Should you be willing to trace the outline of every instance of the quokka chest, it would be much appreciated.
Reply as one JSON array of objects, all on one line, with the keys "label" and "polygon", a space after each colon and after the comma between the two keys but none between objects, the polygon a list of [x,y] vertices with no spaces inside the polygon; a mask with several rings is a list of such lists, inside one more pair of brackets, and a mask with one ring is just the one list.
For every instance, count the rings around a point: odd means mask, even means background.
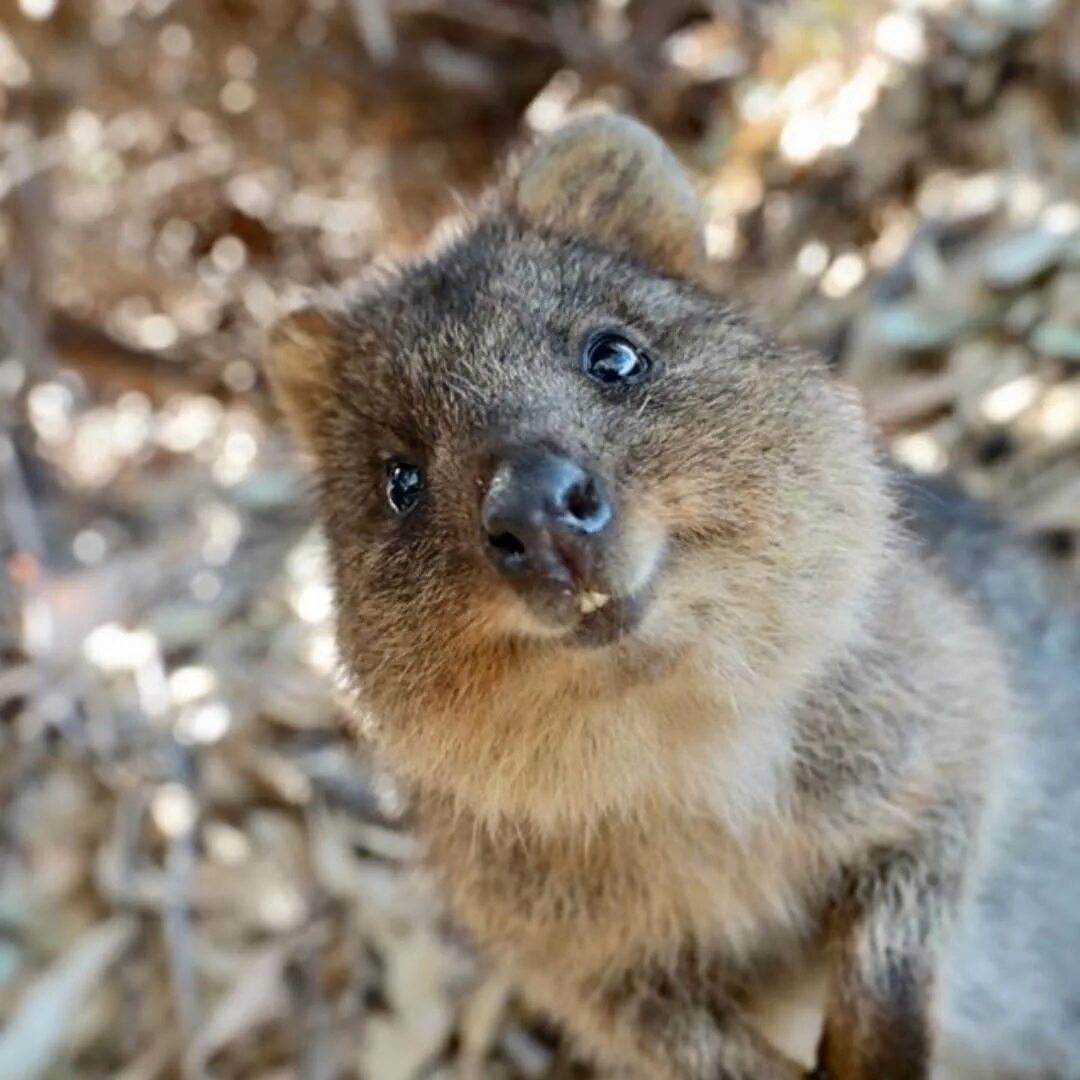
[{"label": "quokka chest", "polygon": [[605,827],[588,836],[553,839],[456,827],[428,830],[430,857],[456,914],[481,942],[529,967],[559,964],[585,973],[618,966],[622,959],[644,953],[663,958],[691,946],[743,971],[753,970],[759,955],[801,951],[816,935],[821,905],[816,854],[791,837],[762,834],[758,843],[737,846],[712,822],[674,822],[661,820]]}]

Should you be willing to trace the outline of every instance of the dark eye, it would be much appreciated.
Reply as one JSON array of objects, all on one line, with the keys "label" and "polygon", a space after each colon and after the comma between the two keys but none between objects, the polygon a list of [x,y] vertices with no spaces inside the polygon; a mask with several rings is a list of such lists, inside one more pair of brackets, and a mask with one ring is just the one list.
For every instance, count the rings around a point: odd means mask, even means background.
[{"label": "dark eye", "polygon": [[581,360],[582,368],[587,375],[599,382],[607,384],[624,384],[638,382],[646,376],[651,366],[651,360],[646,353],[620,334],[610,331],[601,331],[592,335],[585,344]]},{"label": "dark eye", "polygon": [[423,472],[419,467],[401,461],[391,461],[387,467],[386,496],[391,507],[398,515],[409,511],[417,502],[424,487]]}]

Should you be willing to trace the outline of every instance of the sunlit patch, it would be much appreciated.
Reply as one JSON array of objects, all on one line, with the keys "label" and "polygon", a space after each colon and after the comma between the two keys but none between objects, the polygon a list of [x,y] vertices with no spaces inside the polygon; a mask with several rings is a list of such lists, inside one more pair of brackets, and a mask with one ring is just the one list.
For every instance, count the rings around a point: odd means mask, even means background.
[{"label": "sunlit patch", "polygon": [[235,115],[246,112],[254,106],[256,99],[256,93],[253,85],[247,80],[233,79],[226,83],[219,94],[219,101],[222,108],[225,112]]},{"label": "sunlit patch", "polygon": [[211,248],[210,257],[217,269],[226,274],[235,274],[243,268],[247,260],[247,250],[243,242],[237,236],[227,235],[217,239]]},{"label": "sunlit patch", "polygon": [[73,426],[74,397],[69,387],[57,382],[41,382],[32,388],[27,396],[27,408],[30,421],[39,437],[45,442],[58,443],[71,437]]},{"label": "sunlit patch", "polygon": [[19,7],[23,15],[32,20],[43,21],[51,17],[56,9],[58,0],[18,0]]},{"label": "sunlit patch", "polygon": [[939,169],[932,172],[921,185],[917,197],[917,211],[927,217],[961,218],[976,217],[990,213],[1003,203],[1006,193],[1006,185],[1001,175],[993,171],[967,176],[961,176],[950,170]]},{"label": "sunlit patch", "polygon": [[153,413],[151,403],[145,394],[137,391],[129,391],[120,396],[115,403],[114,418],[114,427],[110,441],[115,452],[122,457],[129,458],[134,456],[142,450],[151,437]]},{"label": "sunlit patch", "polygon": [[556,72],[528,106],[525,112],[526,123],[536,134],[552,131],[563,122],[571,105],[581,90],[581,79],[577,73],[567,68]]},{"label": "sunlit patch", "polygon": [[983,398],[980,405],[981,414],[991,423],[1000,424],[1009,423],[1031,406],[1037,399],[1042,385],[1039,379],[1032,375],[1025,375],[1009,381],[992,389]]},{"label": "sunlit patch", "polygon": [[161,29],[158,38],[158,42],[163,52],[175,59],[182,59],[190,53],[193,45],[193,37],[190,30],[184,25],[177,23],[169,23]]},{"label": "sunlit patch", "polygon": [[853,291],[866,279],[867,269],[865,259],[857,252],[846,252],[836,258],[823,276],[821,282],[822,293],[831,298],[840,299]]},{"label": "sunlit patch", "polygon": [[1073,383],[1064,383],[1049,390],[1043,398],[1039,411],[1041,431],[1047,439],[1055,442],[1067,440],[1080,434],[1080,387]]},{"label": "sunlit patch", "polygon": [[799,250],[796,260],[796,266],[800,274],[809,278],[817,278],[824,272],[829,263],[829,249],[823,242],[816,240],[805,243]]},{"label": "sunlit patch", "polygon": [[217,400],[208,396],[197,395],[176,399],[160,414],[155,433],[156,442],[176,454],[190,453],[216,433],[222,420],[223,408]]},{"label": "sunlit patch", "polygon": [[145,348],[158,351],[168,349],[175,345],[179,339],[179,332],[173,320],[164,314],[153,314],[142,320],[139,325],[138,336],[140,342]]},{"label": "sunlit patch", "polygon": [[174,731],[179,741],[190,744],[207,745],[218,741],[226,735],[232,723],[231,711],[226,704],[220,701],[210,701],[187,707],[180,711],[174,724]]},{"label": "sunlit patch", "polygon": [[328,585],[318,582],[311,582],[302,586],[294,596],[293,606],[298,616],[305,622],[315,624],[326,621],[333,612],[333,593]]},{"label": "sunlit patch", "polygon": [[874,269],[884,269],[896,262],[911,243],[917,227],[917,218],[906,207],[894,206],[886,209],[883,213],[884,222],[880,232],[869,250],[869,260]]},{"label": "sunlit patch", "polygon": [[299,581],[309,581],[315,579],[325,579],[327,567],[325,544],[319,532],[312,529],[292,549],[287,559],[287,571],[290,577]]},{"label": "sunlit patch", "polygon": [[849,145],[858,135],[864,117],[875,104],[892,74],[893,66],[882,56],[867,56],[846,80],[842,66],[831,58],[808,68],[790,81],[781,95],[780,108],[787,118],[780,133],[779,148],[783,157],[794,164],[809,164],[825,152]]},{"label": "sunlit patch", "polygon": [[1048,231],[1055,234],[1066,235],[1080,232],[1080,205],[1074,202],[1064,201],[1048,205],[1043,212],[1040,220],[1043,227]]},{"label": "sunlit patch", "polygon": [[1046,208],[1049,192],[1044,179],[1031,175],[1019,175],[1011,177],[1008,187],[1006,204],[1009,216],[1015,223],[1026,224],[1035,219],[1038,214]]},{"label": "sunlit patch", "polygon": [[917,16],[909,12],[894,11],[879,19],[874,29],[874,41],[876,46],[882,53],[890,58],[905,64],[916,64],[923,60],[927,53],[927,42],[924,22]]},{"label": "sunlit patch", "polygon": [[235,484],[249,474],[258,452],[258,443],[252,432],[243,430],[234,430],[227,435],[222,446],[222,454],[214,461],[213,472],[216,480],[224,484]]},{"label": "sunlit patch", "polygon": [[676,32],[664,43],[664,55],[669,63],[685,72],[689,77],[702,82],[736,78],[746,70],[748,60],[727,22],[696,22]]},{"label": "sunlit patch", "polygon": [[158,786],[152,797],[150,807],[151,817],[155,825],[164,836],[170,839],[176,839],[188,835],[194,827],[198,819],[198,807],[193,795],[184,785],[174,782],[169,782]]},{"label": "sunlit patch", "polygon": [[76,109],[69,114],[66,124],[66,133],[72,144],[72,149],[81,154],[89,153],[97,149],[101,143],[103,135],[103,125],[100,118],[94,113],[86,109]]},{"label": "sunlit patch", "polygon": [[203,837],[206,849],[211,859],[223,866],[237,866],[251,857],[251,845],[246,836],[238,829],[227,823],[219,821],[210,821],[205,827]]},{"label": "sunlit patch", "polygon": [[943,445],[928,432],[918,432],[897,437],[893,442],[892,449],[898,461],[915,472],[922,474],[935,474],[943,472],[948,464],[948,457]]},{"label": "sunlit patch", "polygon": [[140,629],[130,630],[117,623],[106,623],[96,628],[88,634],[83,644],[83,655],[89,663],[106,672],[134,671],[156,659],[158,650],[156,638],[148,631]]},{"label": "sunlit patch", "polygon": [[339,660],[336,642],[333,634],[328,631],[320,631],[313,634],[308,642],[305,655],[308,663],[321,674],[326,675],[332,674],[337,666]]},{"label": "sunlit patch", "polygon": [[713,220],[708,222],[705,227],[705,239],[706,251],[710,259],[724,260],[733,258],[738,252],[739,235],[736,218],[728,217],[721,220]]},{"label": "sunlit patch", "polygon": [[217,677],[210,668],[200,665],[188,665],[175,669],[168,677],[169,692],[174,703],[178,705],[188,705],[210,695],[217,686]]},{"label": "sunlit patch", "polygon": [[294,930],[304,922],[307,912],[304,900],[299,892],[291,883],[281,880],[274,880],[261,887],[256,905],[259,916],[267,929],[279,933]]},{"label": "sunlit patch", "polygon": [[247,282],[244,286],[243,299],[245,308],[252,313],[252,318],[263,327],[267,325],[281,313],[280,298],[265,281],[256,280]]}]

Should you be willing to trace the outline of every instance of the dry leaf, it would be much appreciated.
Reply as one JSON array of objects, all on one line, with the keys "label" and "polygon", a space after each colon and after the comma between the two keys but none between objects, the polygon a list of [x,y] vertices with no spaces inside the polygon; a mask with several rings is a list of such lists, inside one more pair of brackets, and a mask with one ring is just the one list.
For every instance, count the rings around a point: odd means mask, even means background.
[{"label": "dry leaf", "polygon": [[209,1017],[185,1056],[187,1066],[194,1074],[203,1069],[216,1052],[234,1040],[250,1033],[262,1025],[280,1016],[288,1009],[289,999],[283,978],[285,964],[291,951],[286,943],[275,943],[252,955],[246,962]]},{"label": "dry leaf", "polygon": [[117,916],[96,926],[73,944],[71,948],[29,986],[12,1015],[0,1033],[0,1075],[6,1080],[34,1080],[43,1075],[55,1059],[62,1054],[67,1036],[86,997],[131,941],[136,929],[135,920],[126,916]]}]

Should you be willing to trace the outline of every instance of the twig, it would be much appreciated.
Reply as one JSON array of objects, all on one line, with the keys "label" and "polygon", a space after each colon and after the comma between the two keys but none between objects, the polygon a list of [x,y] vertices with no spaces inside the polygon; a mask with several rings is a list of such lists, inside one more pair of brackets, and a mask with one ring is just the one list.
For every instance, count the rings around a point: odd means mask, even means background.
[{"label": "twig", "polygon": [[[45,602],[43,581],[38,571],[45,548],[44,537],[37,510],[25,478],[18,447],[13,437],[0,431],[0,524],[3,528],[0,532],[0,647],[22,656],[28,651],[33,652],[39,627],[26,616],[42,612]],[[17,552],[31,560],[27,565],[34,567],[28,579],[16,580],[7,567],[7,558]]]},{"label": "twig", "polygon": [[[46,345],[48,312],[45,294],[50,268],[50,238],[53,220],[51,182],[48,172],[61,161],[66,142],[55,135],[46,139],[34,138],[25,161],[5,160],[3,170],[9,186],[0,190],[0,197],[8,196],[15,235],[13,257],[5,260],[0,326],[13,352],[21,358],[28,375],[39,377],[48,372],[49,360]],[[16,112],[30,127],[35,136],[43,128],[48,94],[31,93],[16,98]]]},{"label": "twig", "polygon": [[[196,863],[195,826],[193,821],[189,827],[177,829],[171,837],[167,853],[168,897],[163,913],[163,928],[169,964],[170,981],[184,1045],[190,1044],[199,1026],[200,1008],[190,904],[192,884]],[[192,791],[194,767],[190,754],[174,744],[171,749],[175,759],[174,774],[187,791]],[[183,1068],[183,1080],[205,1080],[206,1072],[198,1061],[185,1058]]]},{"label": "twig", "polygon": [[129,946],[137,931],[137,924],[129,915],[119,915],[99,923],[80,937],[27,987],[0,1033],[0,1076],[23,1080],[39,1080],[61,1055],[79,1009],[92,989]]},{"label": "twig", "polygon": [[300,962],[299,985],[295,991],[301,996],[300,1069],[302,1080],[330,1080],[337,1073],[330,1036],[330,1019],[322,991],[323,959],[325,948],[324,934],[321,927],[315,926],[308,935]]},{"label": "twig", "polygon": [[556,46],[558,42],[546,17],[484,0],[396,0],[395,11],[402,15],[435,14],[444,18],[464,23],[503,37],[514,39],[535,45]]},{"label": "twig", "polygon": [[174,1033],[166,1032],[156,1038],[154,1042],[120,1072],[115,1075],[113,1080],[157,1080],[169,1067],[173,1063],[176,1052]]},{"label": "twig", "polygon": [[[0,433],[0,475],[2,495],[0,510],[15,550],[28,553],[40,558],[44,550],[44,536],[22,467],[17,446],[10,436]],[[0,554],[6,554],[0,547]]]},{"label": "twig", "polygon": [[[127,785],[118,798],[114,816],[114,833],[119,883],[125,892],[131,892],[139,840],[139,833],[145,813],[145,803],[142,790],[134,785]],[[137,977],[130,967],[124,966],[118,973],[118,987],[122,1003],[122,1029],[118,1035],[125,1058],[135,1051],[138,1028],[138,1017],[140,994]],[[138,1060],[142,1062],[147,1057],[145,1052]],[[160,1042],[153,1049],[160,1050]]]},{"label": "twig", "polygon": [[190,364],[156,353],[123,344],[96,327],[80,322],[61,312],[54,312],[51,318],[50,343],[62,362],[77,370],[93,388],[99,391],[111,389],[140,390],[155,401],[177,392],[208,394],[223,399],[230,396],[230,391],[214,376],[193,370]]},{"label": "twig", "polygon": [[397,58],[398,51],[395,30],[383,0],[351,0],[350,6],[358,33],[373,61],[380,65],[388,65]]},{"label": "twig", "polygon": [[328,900],[313,863],[315,815],[309,806],[303,818],[308,842],[306,850],[305,873],[309,905],[317,917],[304,935],[298,984],[293,991],[301,997],[301,1040],[302,1050],[300,1066],[302,1080],[331,1080],[336,1070],[330,1034],[330,1018],[322,987],[322,972],[329,932],[325,920]]},{"label": "twig", "polygon": [[923,423],[951,407],[956,397],[958,389],[956,375],[950,371],[939,374],[913,379],[899,385],[890,385],[886,393],[867,394],[867,408],[872,422],[876,428],[886,435],[892,435],[916,423]]}]

